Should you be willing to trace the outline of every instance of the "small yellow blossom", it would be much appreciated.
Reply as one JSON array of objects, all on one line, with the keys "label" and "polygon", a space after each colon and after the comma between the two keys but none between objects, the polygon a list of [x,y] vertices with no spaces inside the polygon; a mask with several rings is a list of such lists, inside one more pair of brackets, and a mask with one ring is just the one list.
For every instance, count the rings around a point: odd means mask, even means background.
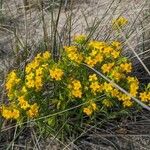
[{"label": "small yellow blossom", "polygon": [[43,73],[43,69],[44,68],[40,67],[36,69],[36,74],[35,72],[36,76],[41,76]]},{"label": "small yellow blossom", "polygon": [[71,91],[72,95],[73,96],[77,98],[81,98],[82,96],[82,91],[80,90],[73,90]]},{"label": "small yellow blossom", "polygon": [[115,50],[111,52],[112,57],[116,59],[117,58],[120,56],[120,52],[119,51],[115,51]]},{"label": "small yellow blossom", "polygon": [[78,80],[74,80],[73,79],[72,84],[74,90],[78,90],[82,87],[80,81]]},{"label": "small yellow blossom", "polygon": [[92,57],[90,56],[85,58],[85,63],[91,67],[93,67],[97,64],[97,60],[92,59]]},{"label": "small yellow blossom", "polygon": [[56,80],[57,81],[61,80],[63,75],[64,75],[64,73],[62,69],[56,68],[51,69],[49,70],[50,74],[50,76],[51,78]]},{"label": "small yellow blossom", "polygon": [[43,85],[42,81],[43,83],[42,78],[42,76],[36,76],[35,79],[34,84],[37,91],[40,90],[41,90],[41,89]]},{"label": "small yellow blossom", "polygon": [[113,90],[113,87],[111,83],[108,83],[104,82],[103,87],[104,90],[109,93]]},{"label": "small yellow blossom", "polygon": [[14,70],[10,72],[7,77],[6,81],[6,85],[4,86],[6,86],[6,90],[11,91],[12,88],[16,85],[20,83],[21,79],[17,77],[17,75],[15,71],[16,70]]},{"label": "small yellow blossom", "polygon": [[99,91],[99,90],[101,87],[97,81],[94,81],[96,82],[92,82],[90,85],[90,88],[95,95],[97,91],[98,93]]},{"label": "small yellow blossom", "polygon": [[134,103],[130,100],[125,100],[127,101],[123,101],[123,106],[126,107],[131,107],[133,104]]},{"label": "small yellow blossom", "polygon": [[27,112],[28,117],[30,118],[34,118],[38,116],[39,108],[39,107],[35,102],[34,104],[30,106],[30,108]]},{"label": "small yellow blossom", "polygon": [[117,97],[119,94],[119,90],[114,88],[111,92],[112,97]]},{"label": "small yellow blossom", "polygon": [[93,75],[89,75],[89,81],[92,82],[93,81],[97,81],[98,79],[96,75],[97,74],[91,74]]},{"label": "small yellow blossom", "polygon": [[91,116],[93,112],[92,109],[91,109],[87,107],[88,108],[83,108],[83,112],[88,116]]},{"label": "small yellow blossom", "polygon": [[48,60],[51,56],[51,53],[49,51],[45,51],[43,54],[43,58],[44,60]]},{"label": "small yellow blossom", "polygon": [[139,98],[140,96],[141,101],[143,102],[147,102],[148,101],[148,97],[147,92],[141,92]]},{"label": "small yellow blossom", "polygon": [[117,81],[117,82],[121,80],[122,77],[123,79],[123,75],[116,70],[113,70],[111,73],[112,80],[113,79]]},{"label": "small yellow blossom", "polygon": [[97,107],[96,103],[92,102],[90,103],[92,104],[90,104],[93,110],[96,111]]},{"label": "small yellow blossom", "polygon": [[105,46],[103,53],[108,56],[111,55],[112,52],[114,51],[112,47],[111,46],[107,46],[106,48]]},{"label": "small yellow blossom", "polygon": [[114,65],[114,63],[106,63],[108,64],[104,64],[101,68],[103,73],[109,73]]},{"label": "small yellow blossom", "polygon": [[90,41],[88,45],[89,47],[90,48],[99,50],[99,52],[103,52],[101,51],[106,47],[106,43],[104,42],[94,41]]},{"label": "small yellow blossom", "polygon": [[25,99],[24,96],[19,96],[21,97],[18,97],[19,104],[22,109],[27,110],[25,109],[29,108],[30,105],[29,104]]},{"label": "small yellow blossom", "polygon": [[113,19],[112,22],[114,29],[119,29],[125,26],[128,22],[129,21],[125,18],[121,16],[122,17],[116,18],[118,19]]},{"label": "small yellow blossom", "polygon": [[125,73],[130,73],[132,70],[132,64],[130,63],[125,63],[120,65],[122,71],[127,72]]}]

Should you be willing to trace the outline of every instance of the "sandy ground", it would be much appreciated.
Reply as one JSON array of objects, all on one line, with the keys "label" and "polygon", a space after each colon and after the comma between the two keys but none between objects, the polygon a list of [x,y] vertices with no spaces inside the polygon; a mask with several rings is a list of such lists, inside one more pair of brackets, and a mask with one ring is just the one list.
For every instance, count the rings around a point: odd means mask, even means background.
[{"label": "sandy ground", "polygon": [[[6,71],[12,63],[10,61],[10,57],[12,52],[17,55],[17,49],[15,46],[16,40],[15,36],[19,37],[20,41],[23,45],[26,43],[32,51],[36,51],[37,46],[43,39],[43,25],[41,19],[41,13],[38,9],[37,1],[32,1],[33,7],[25,13],[23,6],[23,2],[19,0],[5,0],[4,5],[2,9],[2,13],[4,14],[4,22],[0,23],[0,71]],[[109,27],[111,23],[112,18],[122,15],[128,18],[130,23],[128,24],[132,27],[132,22],[134,21],[141,10],[143,12],[147,11],[145,5],[145,0],[123,0],[120,2],[119,0],[115,0],[111,6],[112,0],[83,0],[83,2],[76,2],[74,6],[73,12],[74,20],[73,18],[72,29],[73,27],[72,35],[76,34],[85,33],[91,29],[95,19],[98,21],[102,19],[102,21],[98,28],[98,32],[100,32],[99,39],[104,39],[106,35],[107,31],[107,26]],[[150,140],[149,136],[142,138],[142,134],[141,136],[133,136],[130,141],[134,146],[133,150],[150,150]],[[137,19],[137,23],[136,23],[134,28],[135,32],[129,40],[129,42],[135,50],[141,41],[140,37],[143,32],[138,25],[140,20],[141,19]],[[65,25],[67,17],[66,17],[69,13],[68,9],[63,9],[60,16],[59,25],[59,32],[62,37],[66,30]],[[44,12],[48,34],[52,32],[50,27],[51,23],[49,8],[45,0],[45,8]],[[89,145],[90,143],[84,141],[84,147],[87,143],[86,149],[98,150],[102,150],[106,149],[111,150],[117,149],[112,146],[108,146],[106,145],[101,147],[101,145],[97,146]],[[125,142],[120,140],[120,144],[125,145],[122,149],[126,150],[128,143],[127,141]],[[21,47],[18,51],[20,52],[22,51]],[[139,141],[143,141],[141,145]],[[106,10],[110,7],[109,11]],[[128,149],[130,149],[130,146],[128,146]],[[126,50],[129,51],[128,47]],[[148,23],[146,26],[150,25]],[[140,50],[137,51],[141,52]],[[57,8],[56,11],[57,14]]]}]

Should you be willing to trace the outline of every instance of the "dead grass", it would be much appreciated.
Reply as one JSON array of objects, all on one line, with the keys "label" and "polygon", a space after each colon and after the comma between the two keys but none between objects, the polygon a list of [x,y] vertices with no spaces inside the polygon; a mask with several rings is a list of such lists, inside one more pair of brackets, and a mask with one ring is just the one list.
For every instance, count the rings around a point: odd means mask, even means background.
[{"label": "dead grass", "polygon": [[[23,68],[26,62],[31,60],[35,53],[47,49],[54,48],[55,43],[52,35],[58,35],[56,40],[60,46],[64,44],[69,44],[73,35],[83,33],[88,34],[96,39],[104,40],[118,38],[114,33],[110,33],[109,26],[111,23],[112,18],[122,15],[129,19],[129,25],[120,38],[125,44],[124,54],[130,58],[133,62],[135,67],[134,74],[144,83],[149,83],[150,79],[149,69],[150,67],[150,29],[149,25],[150,13],[149,15],[150,5],[149,0],[91,0],[83,0],[78,2],[74,1],[73,3],[69,2],[66,5],[65,0],[58,20],[59,6],[57,2],[51,4],[49,0],[44,0],[44,4],[41,8],[40,1],[31,1],[29,9],[25,9],[23,1],[15,0],[8,0],[2,1],[0,0],[0,68],[0,92],[1,102],[5,97],[5,91],[3,90],[4,80],[6,74],[10,68],[21,67]],[[149,145],[150,141],[149,134],[150,136],[149,121],[150,115],[148,111],[142,111],[139,115],[134,109],[132,116],[118,120],[113,120],[106,122],[100,120],[93,125],[86,125],[86,127],[81,129],[81,134],[76,137],[68,137],[68,141],[62,142],[53,135],[52,138],[42,138],[31,125],[27,126],[24,128],[12,128],[9,123],[5,122],[2,125],[0,141],[0,149],[36,149],[38,150],[43,149],[48,150],[52,149],[55,150],[62,149],[66,150],[68,149],[91,150],[105,149],[109,150],[117,149],[126,150],[130,149],[137,150],[150,149]],[[58,22],[56,31],[54,26]],[[50,18],[53,14],[54,19]],[[125,32],[128,36],[124,36]]]}]

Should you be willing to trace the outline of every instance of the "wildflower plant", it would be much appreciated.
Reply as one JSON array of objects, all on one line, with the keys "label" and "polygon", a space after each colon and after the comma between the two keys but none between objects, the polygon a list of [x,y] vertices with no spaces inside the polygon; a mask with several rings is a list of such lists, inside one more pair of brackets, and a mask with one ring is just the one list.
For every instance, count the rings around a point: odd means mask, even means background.
[{"label": "wildflower plant", "polygon": [[[6,87],[7,95],[9,102],[1,105],[1,116],[8,120],[15,120],[19,123],[29,120],[37,119],[39,122],[41,117],[45,120],[39,123],[45,123],[54,129],[55,133],[64,125],[66,129],[72,124],[73,127],[72,120],[75,120],[77,124],[81,125],[85,121],[95,118],[103,112],[109,113],[116,112],[134,107],[138,105],[132,100],[131,96],[139,99],[144,103],[148,105],[150,104],[150,91],[149,84],[144,90],[135,76],[132,76],[132,64],[127,57],[122,56],[122,44],[118,41],[94,41],[96,40],[87,41],[85,35],[81,35],[74,38],[71,46],[64,46],[64,50],[61,56],[61,59],[56,62],[53,60],[50,51],[46,51],[42,53],[38,53],[31,62],[28,62],[23,70],[19,69],[13,70],[7,75],[5,87]],[[86,65],[95,69],[127,91],[131,95],[130,97],[112,85],[112,83],[108,82],[94,72],[88,69]]]}]

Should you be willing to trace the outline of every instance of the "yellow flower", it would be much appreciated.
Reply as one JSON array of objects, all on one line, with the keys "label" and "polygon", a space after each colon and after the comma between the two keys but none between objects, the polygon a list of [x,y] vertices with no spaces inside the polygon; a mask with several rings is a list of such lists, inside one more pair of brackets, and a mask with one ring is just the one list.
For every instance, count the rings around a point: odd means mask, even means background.
[{"label": "yellow flower", "polygon": [[94,48],[90,54],[88,54],[92,57],[97,55],[96,54],[99,52],[95,49]]},{"label": "yellow flower", "polygon": [[51,53],[49,51],[45,51],[43,54],[43,58],[44,60],[48,60],[51,56]]},{"label": "yellow flower", "polygon": [[132,82],[130,85],[130,93],[133,97],[137,97],[136,96],[138,92],[137,90],[139,89],[139,83],[137,82]]},{"label": "yellow flower", "polygon": [[110,92],[113,90],[112,84],[110,83],[108,83],[104,82],[103,89],[107,92],[109,93]]},{"label": "yellow flower", "polygon": [[56,68],[51,69],[49,70],[50,74],[50,76],[51,78],[56,80],[57,81],[61,80],[63,75],[64,75],[64,73],[62,69]]},{"label": "yellow flower", "polygon": [[93,81],[97,81],[98,79],[96,75],[97,74],[91,74],[93,75],[89,75],[89,81],[92,82]]},{"label": "yellow flower", "polygon": [[24,94],[28,93],[27,92],[26,86],[23,86],[21,90],[22,93]]},{"label": "yellow flower", "polygon": [[95,41],[90,41],[88,45],[90,47],[88,48],[98,49],[100,53],[101,52],[103,52],[101,51],[105,48],[106,44],[105,42]]},{"label": "yellow flower", "polygon": [[36,69],[36,76],[41,76],[43,73],[43,69],[44,68],[40,67]]},{"label": "yellow flower", "polygon": [[113,50],[111,53],[112,57],[116,59],[117,58],[119,57],[120,53],[121,52],[117,51]]},{"label": "yellow flower", "polygon": [[71,84],[68,85],[68,87],[71,91],[71,96],[78,97],[76,98],[81,98],[82,96],[82,86],[79,80],[74,80],[76,79],[72,80]]},{"label": "yellow flower", "polygon": [[114,63],[106,63],[108,64],[104,64],[101,68],[103,73],[109,73],[114,65]]},{"label": "yellow flower", "polygon": [[128,76],[127,79],[128,83],[137,82],[139,81],[134,77],[132,77]]},{"label": "yellow flower", "polygon": [[103,58],[102,54],[98,53],[94,58],[95,62],[97,63],[98,61],[100,64],[103,60]]},{"label": "yellow flower", "polygon": [[105,47],[103,51],[104,55],[108,56],[111,55],[112,52],[114,51],[112,47],[110,46],[106,46],[108,47]]},{"label": "yellow flower", "polygon": [[4,106],[2,109],[2,116],[6,119],[11,119],[12,117],[12,111],[8,109],[7,110]]},{"label": "yellow flower", "polygon": [[39,110],[39,106],[35,103],[34,104],[30,106],[30,108],[27,112],[28,117],[31,118],[37,117],[39,111],[37,110]]},{"label": "yellow flower", "polygon": [[32,71],[30,74],[26,75],[26,80],[28,81],[33,80],[35,75],[34,74]]},{"label": "yellow flower", "polygon": [[114,69],[111,73],[112,80],[113,79],[117,81],[120,81],[121,78],[123,78],[123,75],[117,71],[115,70]]},{"label": "yellow flower", "polygon": [[143,92],[139,94],[141,95],[139,96],[142,102],[147,102],[148,101],[148,97],[147,92]]},{"label": "yellow flower", "polygon": [[111,91],[111,95],[114,97],[118,97],[119,93],[118,89],[114,89],[112,90]]},{"label": "yellow flower", "polygon": [[73,52],[77,52],[77,47],[75,46],[65,46],[64,49],[67,53]]},{"label": "yellow flower", "polygon": [[35,76],[33,72],[30,72],[30,73],[26,75],[26,82],[25,83],[26,87],[30,88],[34,88],[35,87],[34,76]]},{"label": "yellow flower", "polygon": [[94,67],[96,65],[97,61],[97,60],[91,58],[93,57],[90,56],[85,58],[85,63],[91,67]]},{"label": "yellow flower", "polygon": [[99,90],[101,87],[97,81],[93,82],[90,84],[90,87],[93,93],[96,94],[96,92],[99,92]]},{"label": "yellow flower", "polygon": [[90,104],[93,110],[95,111],[97,108],[97,107],[96,103],[92,102],[90,103],[92,104]]},{"label": "yellow flower", "polygon": [[25,83],[26,87],[30,88],[34,88],[35,86],[35,81],[34,80],[30,80]]},{"label": "yellow flower", "polygon": [[130,100],[126,100],[128,101],[123,101],[123,106],[126,107],[131,107],[133,104],[134,103]]},{"label": "yellow flower", "polygon": [[150,90],[147,94],[147,98],[150,102]]},{"label": "yellow flower", "polygon": [[41,89],[43,85],[42,80],[42,76],[37,76],[36,75],[34,84],[37,91],[40,90],[41,90]]},{"label": "yellow flower", "polygon": [[71,91],[72,95],[73,96],[77,98],[81,98],[82,96],[82,91],[80,90],[73,90]]},{"label": "yellow flower", "polygon": [[6,90],[11,91],[14,86],[20,83],[21,79],[17,77],[17,75],[15,71],[16,70],[14,70],[10,72],[7,77],[5,87],[6,85]]},{"label": "yellow flower", "polygon": [[91,116],[93,112],[92,109],[91,109],[87,107],[88,108],[83,108],[83,112],[88,116]]},{"label": "yellow flower", "polygon": [[18,119],[20,115],[20,114],[19,110],[15,109],[13,109],[12,114],[12,118],[14,119]]},{"label": "yellow flower", "polygon": [[83,111],[87,116],[91,116],[94,111],[96,111],[97,107],[96,103],[90,100],[89,102],[89,106],[84,108],[83,107]]},{"label": "yellow flower", "polygon": [[132,70],[132,64],[130,63],[123,63],[125,64],[121,64],[120,67],[123,72],[130,73]]},{"label": "yellow flower", "polygon": [[112,22],[114,29],[119,29],[125,26],[128,22],[128,20],[127,19],[123,17],[118,17],[120,18],[114,19],[113,18]]},{"label": "yellow flower", "polygon": [[21,97],[18,97],[19,104],[21,108],[25,110],[30,107],[29,103],[25,100],[24,96],[19,96]]},{"label": "yellow flower", "polygon": [[72,84],[74,90],[78,90],[82,87],[80,81],[78,80],[74,80],[73,79]]},{"label": "yellow flower", "polygon": [[18,119],[20,115],[20,114],[19,110],[18,110],[14,108],[9,107],[7,108],[3,106],[2,109],[2,116],[6,119]]}]

